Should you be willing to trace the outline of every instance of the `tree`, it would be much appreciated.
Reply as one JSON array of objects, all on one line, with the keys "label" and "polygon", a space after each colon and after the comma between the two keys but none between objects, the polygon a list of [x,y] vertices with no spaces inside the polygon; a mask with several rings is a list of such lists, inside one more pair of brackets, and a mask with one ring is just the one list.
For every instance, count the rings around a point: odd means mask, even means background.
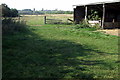
[{"label": "tree", "polygon": [[11,17],[17,17],[18,15],[18,11],[15,9],[11,9]]},{"label": "tree", "polygon": [[17,17],[18,15],[18,11],[15,9],[11,9],[5,4],[1,4],[2,8],[2,16],[5,17]]},{"label": "tree", "polygon": [[2,16],[5,17],[11,17],[11,14],[10,16],[11,11],[9,7],[5,4],[2,4]]},{"label": "tree", "polygon": [[91,20],[100,20],[100,17],[98,11],[92,10],[90,10],[90,15],[88,15],[88,19]]}]

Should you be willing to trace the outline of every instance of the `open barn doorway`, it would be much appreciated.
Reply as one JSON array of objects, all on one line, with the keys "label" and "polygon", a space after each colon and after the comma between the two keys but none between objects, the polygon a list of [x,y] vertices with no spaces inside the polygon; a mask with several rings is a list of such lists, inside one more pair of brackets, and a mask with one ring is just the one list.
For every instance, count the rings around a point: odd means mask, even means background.
[{"label": "open barn doorway", "polygon": [[98,23],[100,24],[101,28],[120,28],[120,2],[112,2],[110,3],[97,3],[82,5],[76,5],[76,8],[74,10],[74,20],[77,24],[78,23],[83,20],[90,20],[92,23],[92,20],[95,24],[96,23],[95,20],[96,20],[100,21]]}]

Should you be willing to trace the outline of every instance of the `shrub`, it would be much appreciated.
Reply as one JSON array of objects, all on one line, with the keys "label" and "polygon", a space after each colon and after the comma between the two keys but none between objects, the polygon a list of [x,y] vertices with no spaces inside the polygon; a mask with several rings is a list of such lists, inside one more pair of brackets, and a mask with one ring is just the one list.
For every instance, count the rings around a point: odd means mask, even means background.
[{"label": "shrub", "polygon": [[88,20],[100,20],[100,15],[98,11],[94,10],[90,10],[90,15],[88,15]]},{"label": "shrub", "polygon": [[101,29],[100,24],[96,24],[93,26],[92,27],[97,29]]},{"label": "shrub", "polygon": [[87,20],[86,22],[85,20],[81,22],[75,26],[76,29],[83,28],[90,28],[90,26],[87,22]]}]

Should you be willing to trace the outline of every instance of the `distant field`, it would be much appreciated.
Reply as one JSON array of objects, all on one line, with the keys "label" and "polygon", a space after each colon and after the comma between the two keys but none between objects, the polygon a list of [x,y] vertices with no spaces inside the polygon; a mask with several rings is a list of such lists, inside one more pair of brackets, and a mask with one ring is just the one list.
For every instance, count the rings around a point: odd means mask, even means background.
[{"label": "distant field", "polygon": [[66,16],[64,17],[69,16],[73,17],[73,14],[45,14],[43,15],[20,15],[23,16]]},{"label": "distant field", "polygon": [[23,17],[20,19],[27,21],[27,24],[30,25],[37,25],[44,24],[44,16],[48,17],[46,18],[49,19],[56,19],[63,20],[61,21],[66,23],[70,21],[67,21],[68,18],[73,20],[73,14],[47,14],[45,15],[20,15]]}]

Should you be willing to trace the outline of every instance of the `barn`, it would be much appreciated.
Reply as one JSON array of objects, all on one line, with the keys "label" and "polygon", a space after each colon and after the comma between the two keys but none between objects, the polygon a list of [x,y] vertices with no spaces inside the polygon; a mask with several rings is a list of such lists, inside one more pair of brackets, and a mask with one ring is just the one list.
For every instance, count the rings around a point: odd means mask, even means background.
[{"label": "barn", "polygon": [[[81,21],[85,20],[89,22],[95,22],[93,23],[97,22],[96,23],[98,22],[100,24],[101,28],[120,28],[120,0],[115,0],[117,1],[109,1],[95,2],[83,4],[82,3],[77,5],[73,5],[74,7],[74,20],[77,24],[78,23]],[[92,10],[97,12],[99,17],[99,20],[89,20],[89,18],[91,14],[91,12]]]}]

